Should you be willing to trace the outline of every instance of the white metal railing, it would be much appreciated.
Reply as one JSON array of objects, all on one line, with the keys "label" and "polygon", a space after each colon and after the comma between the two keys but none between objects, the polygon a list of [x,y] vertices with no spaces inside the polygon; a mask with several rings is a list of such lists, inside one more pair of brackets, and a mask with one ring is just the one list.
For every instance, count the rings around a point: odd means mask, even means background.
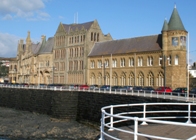
[{"label": "white metal railing", "polygon": [[[191,110],[191,107],[196,105],[195,103],[142,103],[138,104],[130,104],[114,105],[103,107],[101,110],[102,114],[100,132],[100,139],[98,140],[105,140],[105,137],[116,140],[120,140],[121,139],[111,134],[115,134],[113,133],[109,133],[109,131],[117,131],[121,133],[121,135],[133,135],[134,140],[138,140],[138,136],[149,138],[153,138],[163,140],[178,140],[177,138],[173,138],[166,136],[159,136],[150,134],[146,134],[139,132],[138,127],[138,123],[142,121],[141,125],[148,125],[148,123],[160,124],[175,125],[179,126],[196,127],[196,124],[191,123],[191,119],[196,119],[196,116],[192,116],[191,113],[196,113],[196,111]],[[114,127],[114,124],[120,124],[128,121],[133,121],[134,127],[134,129],[126,130],[122,128],[124,127]],[[184,106],[188,108],[187,110],[165,110],[160,107],[162,107],[166,105],[173,106]],[[136,106],[138,110],[135,110],[131,112],[122,112],[114,114],[118,107],[118,109],[125,107],[126,107],[130,109]],[[149,107],[157,106],[157,105],[161,106],[158,108],[161,110],[152,111],[151,109],[149,112]],[[178,119],[183,119],[187,119],[186,123],[176,121]],[[194,135],[185,139],[189,140],[193,140],[196,136],[196,135]],[[167,121],[164,119],[174,119],[175,121]],[[172,113],[177,115],[172,116],[168,115],[168,113]],[[179,116],[181,113],[186,114],[188,114],[184,116]],[[157,113],[162,114],[164,114],[157,117],[156,116]],[[138,108],[143,108],[139,110]]]},{"label": "white metal railing", "polygon": [[37,89],[46,90],[63,91],[77,91],[84,92],[84,91],[101,93],[112,94],[129,95],[138,96],[147,97],[156,98],[160,98],[174,100],[184,101],[188,102],[192,102],[192,103],[196,102],[196,94],[189,94],[189,96],[188,98],[186,92],[185,94],[179,93],[175,93],[175,96],[173,92],[169,93],[162,93],[154,92],[136,91],[132,91],[134,90],[129,91],[125,90],[126,91],[118,90],[118,91],[116,90],[112,91],[104,89],[99,89],[101,88],[95,89],[81,89],[77,87],[65,86],[54,86],[50,87],[46,86],[42,86],[32,85],[28,86],[22,85],[12,85],[0,84],[0,87],[13,88],[20,88]]}]

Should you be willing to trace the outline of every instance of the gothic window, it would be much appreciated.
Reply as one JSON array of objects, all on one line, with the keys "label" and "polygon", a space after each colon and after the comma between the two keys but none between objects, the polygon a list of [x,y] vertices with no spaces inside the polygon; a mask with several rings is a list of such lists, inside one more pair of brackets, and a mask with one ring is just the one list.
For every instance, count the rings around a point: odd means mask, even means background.
[{"label": "gothic window", "polygon": [[112,79],[112,85],[118,85],[118,77],[117,73],[114,73]]},{"label": "gothic window", "polygon": [[102,85],[102,75],[103,74],[99,73],[97,79],[98,85]]},{"label": "gothic window", "polygon": [[126,85],[126,77],[125,73],[122,73],[121,78],[121,85],[124,86]]},{"label": "gothic window", "polygon": [[96,78],[94,73],[92,73],[90,79],[90,84],[92,85],[96,84]]},{"label": "gothic window", "polygon": [[135,78],[133,73],[130,73],[128,80],[128,84],[132,86],[136,85],[135,84]]},{"label": "gothic window", "polygon": [[147,77],[147,86],[154,86],[154,77],[152,73],[153,72],[150,72]]},{"label": "gothic window", "polygon": [[157,79],[157,80],[156,84],[157,82],[157,86],[163,86],[164,84],[164,76],[162,72],[159,72]]},{"label": "gothic window", "polygon": [[138,86],[144,86],[144,76],[142,72],[140,72],[138,76]]}]

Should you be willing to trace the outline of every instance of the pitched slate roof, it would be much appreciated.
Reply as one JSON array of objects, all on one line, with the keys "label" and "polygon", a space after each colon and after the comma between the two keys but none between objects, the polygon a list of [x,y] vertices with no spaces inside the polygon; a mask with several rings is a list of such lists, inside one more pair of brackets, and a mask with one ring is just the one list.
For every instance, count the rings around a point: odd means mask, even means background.
[{"label": "pitched slate roof", "polygon": [[42,54],[51,53],[54,45],[54,37],[49,37],[51,38],[47,38],[49,39],[45,42],[43,42],[41,47],[38,53],[38,54]]},{"label": "pitched slate roof", "polygon": [[125,39],[108,41],[95,43],[95,44],[88,56],[98,56],[114,54],[125,54],[137,52],[157,51],[160,51],[162,48],[162,35],[160,34],[158,35],[146,36],[142,37],[138,37]]},{"label": "pitched slate roof", "polygon": [[41,46],[41,43],[36,43],[38,44],[33,44],[31,45],[31,49],[33,54],[37,54]]},{"label": "pitched slate roof", "polygon": [[84,26],[85,29],[89,30],[94,21],[90,21],[92,22],[88,22],[79,24],[63,24],[64,28],[67,33],[70,33],[71,30],[76,31],[76,29],[81,30]]}]

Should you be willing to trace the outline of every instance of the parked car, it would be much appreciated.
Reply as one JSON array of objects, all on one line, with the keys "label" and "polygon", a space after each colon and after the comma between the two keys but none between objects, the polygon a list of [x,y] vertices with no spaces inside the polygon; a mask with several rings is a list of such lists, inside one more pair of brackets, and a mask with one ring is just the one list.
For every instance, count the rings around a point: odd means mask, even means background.
[{"label": "parked car", "polygon": [[111,89],[111,91],[115,91],[119,90],[122,86],[112,86]]},{"label": "parked car", "polygon": [[134,92],[138,92],[139,90],[139,92],[143,91],[142,88],[142,86],[134,86],[133,89]]},{"label": "parked car", "polygon": [[110,89],[110,85],[104,85],[100,87],[100,90],[104,91],[105,90],[109,91]]},{"label": "parked car", "polygon": [[195,87],[191,88],[191,89],[189,93],[189,96],[194,96],[195,98],[196,94],[196,87]]},{"label": "parked car", "polygon": [[87,85],[79,85],[79,89],[82,90],[88,90],[89,88],[89,86]]},{"label": "parked car", "polygon": [[185,96],[187,92],[187,88],[185,87],[179,87],[177,88],[173,90],[172,89],[172,94],[175,95],[180,95]]},{"label": "parked car", "polygon": [[147,87],[142,87],[142,91],[146,93],[150,93],[155,92],[155,89],[153,87],[145,86]]},{"label": "parked car", "polygon": [[90,90],[98,90],[99,89],[98,85],[90,85],[89,89],[90,87]]},{"label": "parked car", "polygon": [[133,86],[124,86],[120,88],[119,87],[118,91],[127,92],[125,91],[129,92],[133,90]]},{"label": "parked car", "polygon": [[169,87],[160,87],[156,89],[155,92],[158,93],[162,94],[163,93],[171,93],[172,91],[173,90]]}]

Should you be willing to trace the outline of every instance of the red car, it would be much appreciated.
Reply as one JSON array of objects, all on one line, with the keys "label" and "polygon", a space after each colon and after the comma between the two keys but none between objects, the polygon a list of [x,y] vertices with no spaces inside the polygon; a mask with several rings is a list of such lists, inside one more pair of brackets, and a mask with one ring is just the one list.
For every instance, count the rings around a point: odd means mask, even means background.
[{"label": "red car", "polygon": [[171,93],[172,91],[173,90],[169,87],[160,87],[155,90],[156,93],[160,93],[160,94],[165,92],[166,93]]},{"label": "red car", "polygon": [[88,90],[89,88],[89,86],[87,85],[79,85],[79,89],[82,90]]}]

